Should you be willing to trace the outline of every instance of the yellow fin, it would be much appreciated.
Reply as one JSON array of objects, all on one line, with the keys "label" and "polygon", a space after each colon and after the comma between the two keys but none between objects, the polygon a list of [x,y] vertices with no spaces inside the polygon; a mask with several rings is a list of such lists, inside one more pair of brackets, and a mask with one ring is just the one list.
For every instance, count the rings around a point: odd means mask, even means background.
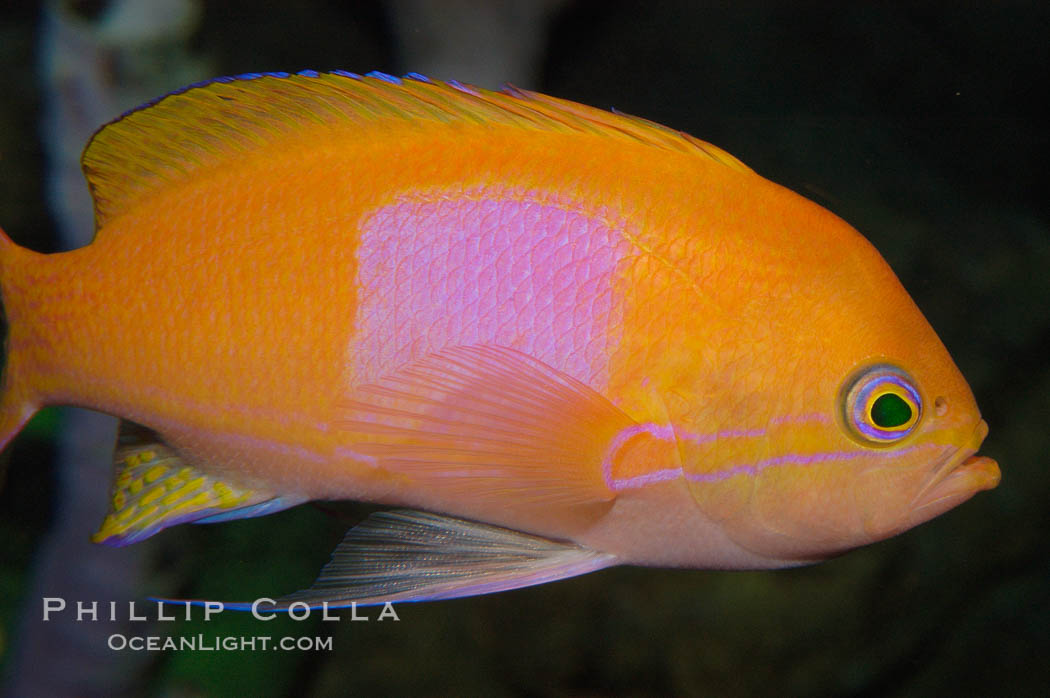
[{"label": "yellow fin", "polygon": [[698,139],[649,121],[509,87],[499,92],[459,84],[431,81],[414,73],[403,79],[377,73],[362,76],[343,72],[321,73],[306,71],[296,74],[250,74],[193,85],[123,115],[97,132],[82,155],[82,166],[94,198],[97,228],[158,188],[257,150],[280,146],[293,134],[305,134],[321,143],[334,138],[366,138],[370,131],[402,127],[406,132],[422,123],[462,127],[499,124],[534,130],[594,134],[707,157],[740,171],[751,171],[731,155]]},{"label": "yellow fin", "polygon": [[203,473],[187,464],[152,431],[128,421],[122,421],[114,454],[115,473],[110,512],[92,538],[93,542],[116,546],[132,543],[150,536],[168,526],[191,521],[216,521],[260,515],[298,504],[303,498],[278,497],[266,492],[240,488]]},{"label": "yellow fin", "polygon": [[521,352],[504,347],[477,345],[450,348],[427,356],[370,385],[356,390],[361,399],[345,402],[346,412],[339,425],[354,435],[353,452],[374,460],[376,466],[408,477],[430,491],[504,504],[508,507],[594,504],[611,502],[615,495],[604,480],[603,462],[617,434],[636,423],[592,388]]}]

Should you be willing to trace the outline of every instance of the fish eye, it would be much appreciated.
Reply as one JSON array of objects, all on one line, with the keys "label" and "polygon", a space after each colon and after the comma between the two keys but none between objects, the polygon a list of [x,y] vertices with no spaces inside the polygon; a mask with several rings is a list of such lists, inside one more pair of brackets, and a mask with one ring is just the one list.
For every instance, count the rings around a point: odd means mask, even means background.
[{"label": "fish eye", "polygon": [[922,417],[922,401],[914,382],[906,372],[893,366],[880,364],[865,368],[853,376],[845,385],[842,403],[844,420],[852,436],[869,445],[885,445],[897,442],[913,432]]}]

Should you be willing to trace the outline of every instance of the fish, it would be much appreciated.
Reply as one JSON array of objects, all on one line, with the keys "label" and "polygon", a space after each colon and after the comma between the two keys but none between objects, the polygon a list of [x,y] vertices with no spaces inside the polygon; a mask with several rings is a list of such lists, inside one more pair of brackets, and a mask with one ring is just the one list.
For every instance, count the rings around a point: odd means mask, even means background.
[{"label": "fish", "polygon": [[47,405],[77,405],[120,417],[110,511],[91,540],[108,545],[129,545],[182,522],[213,523],[268,514],[314,500],[355,500],[386,506],[350,529],[311,587],[276,598],[277,608],[445,599],[519,588],[621,565],[710,569],[773,569],[813,563],[903,532],[999,484],[999,464],[977,452],[988,432],[970,388],[937,335],[877,250],[853,227],[824,208],[763,177],[717,146],[654,122],[508,86],[502,92],[410,75],[302,72],[248,74],[195,84],[125,114],[96,132],[81,161],[95,204],[96,238],[82,249],[45,255],[20,247],[0,231],[0,288],[6,332],[0,393],[0,444],[6,445],[36,411]]}]

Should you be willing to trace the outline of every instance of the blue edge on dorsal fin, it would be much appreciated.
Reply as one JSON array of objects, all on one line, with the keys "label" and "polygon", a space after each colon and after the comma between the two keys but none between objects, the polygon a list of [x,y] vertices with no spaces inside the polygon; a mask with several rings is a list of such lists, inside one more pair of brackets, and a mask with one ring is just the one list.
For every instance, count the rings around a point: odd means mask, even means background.
[{"label": "blue edge on dorsal fin", "polygon": [[[315,78],[323,74],[318,71],[310,69],[306,69],[295,73],[291,73],[282,71],[247,73],[230,76],[221,76],[193,83],[171,91],[126,111],[109,123],[119,121],[131,114],[148,108],[168,97],[184,93],[188,91],[215,83],[226,83],[244,80],[252,80],[264,77],[286,78],[294,76],[301,76]],[[372,71],[363,75],[343,70],[331,70],[329,74],[360,80],[366,77],[381,80],[396,85],[400,85],[406,80],[428,83],[434,82],[420,73],[412,72],[408,73],[402,78],[379,71]],[[475,87],[451,79],[447,84],[458,90],[475,96],[479,94]]]}]

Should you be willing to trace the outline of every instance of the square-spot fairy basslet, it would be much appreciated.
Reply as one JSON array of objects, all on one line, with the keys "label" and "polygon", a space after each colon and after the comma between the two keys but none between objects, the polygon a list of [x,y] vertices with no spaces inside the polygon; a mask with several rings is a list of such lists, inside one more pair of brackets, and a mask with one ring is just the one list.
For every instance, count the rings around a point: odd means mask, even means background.
[{"label": "square-spot fairy basslet", "polygon": [[496,92],[422,78],[311,72],[224,78],[189,88],[125,115],[96,133],[82,159],[95,203],[97,236],[90,246],[60,254],[33,254],[0,235],[0,287],[8,330],[0,407],[0,443],[6,443],[41,405],[78,405],[121,416],[111,510],[93,540],[110,545],[130,544],[175,524],[258,516],[314,499],[353,499],[391,505],[351,530],[312,588],[280,598],[278,605],[449,598],[532,585],[619,564],[769,569],[811,562],[909,529],[998,484],[997,463],[974,454],[987,432],[969,388],[938,338],[875,248],[831,212],[763,178],[713,145],[647,121],[513,88]]}]

